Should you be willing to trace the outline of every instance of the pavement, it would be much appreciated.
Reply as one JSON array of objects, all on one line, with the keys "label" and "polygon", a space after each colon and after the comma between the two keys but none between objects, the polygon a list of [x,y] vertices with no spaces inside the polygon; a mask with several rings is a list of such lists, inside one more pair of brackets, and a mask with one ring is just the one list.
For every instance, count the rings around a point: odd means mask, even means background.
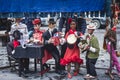
[{"label": "pavement", "polygon": [[[39,72],[35,73],[32,73],[28,74],[28,77],[22,77],[24,76],[20,77],[18,76],[18,72],[11,72],[10,68],[8,68],[0,69],[0,80],[84,80],[83,76],[86,74],[86,68],[82,67],[80,69],[80,74],[77,76],[73,76],[73,78],[72,79],[68,79],[67,76],[61,76],[55,73],[53,68],[51,66],[51,70],[43,75],[43,76],[41,79]],[[105,50],[104,51],[102,47],[103,41],[103,37],[105,30],[99,29],[100,30],[96,30],[95,33],[95,34],[98,38],[100,46],[100,55],[97,62],[96,66],[96,70],[98,75],[98,79],[94,79],[97,80],[111,80],[109,76],[107,75],[105,75],[105,71],[109,66],[110,63],[108,62],[110,62],[109,55]],[[7,56],[6,47],[0,47],[0,67],[10,66],[9,65],[9,64]],[[32,71],[34,68],[33,63],[33,59],[30,59],[30,70]],[[81,54],[80,58],[81,57],[84,61],[84,64],[82,65],[85,65],[85,55],[87,54]],[[114,75],[114,77],[115,79],[113,80],[120,80],[117,75]],[[52,59],[47,62],[50,63],[54,64],[54,59]],[[40,70],[39,67],[39,65],[37,65],[38,67],[38,71]],[[72,72],[74,70],[73,66],[72,68]],[[113,70],[116,72],[116,69]],[[118,58],[119,60],[120,62],[120,58]],[[54,65],[53,66],[54,68]]]}]

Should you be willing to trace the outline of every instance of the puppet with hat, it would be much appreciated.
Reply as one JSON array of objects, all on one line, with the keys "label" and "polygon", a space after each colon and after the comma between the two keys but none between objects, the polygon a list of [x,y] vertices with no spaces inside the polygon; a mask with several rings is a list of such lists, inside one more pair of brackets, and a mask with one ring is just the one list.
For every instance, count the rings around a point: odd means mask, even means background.
[{"label": "puppet with hat", "polygon": [[[32,22],[34,26],[34,30],[30,36],[32,36],[30,38],[30,42],[34,43],[34,45],[44,45],[43,34],[45,31],[46,30],[40,30],[41,24],[41,20],[39,19],[34,19]],[[46,61],[52,58],[52,57],[49,53],[48,55],[48,51],[47,51],[42,47],[41,51],[43,52],[44,56],[42,59],[43,69],[40,73],[41,74],[42,74],[50,70],[50,69],[46,63]],[[39,63],[39,59],[37,59],[38,64]]]},{"label": "puppet with hat", "polygon": [[85,35],[85,40],[86,40],[88,45],[86,46],[85,46],[84,50],[86,50],[86,64],[87,74],[83,77],[86,78],[92,78],[92,79],[97,77],[97,74],[95,70],[95,65],[99,56],[99,50],[100,52],[99,43],[97,38],[94,34],[94,30],[95,32],[96,27],[94,23],[89,23],[91,24],[87,25],[87,32],[88,32],[86,36]]},{"label": "puppet with hat", "polygon": [[[78,46],[83,54],[84,51],[87,51],[87,48],[89,48],[89,44],[91,36],[88,32],[86,35],[85,33],[85,35],[81,37],[81,41],[79,42]],[[87,29],[90,30],[94,31],[96,29],[96,25],[95,27],[94,23],[89,23],[91,24],[87,25]]]}]

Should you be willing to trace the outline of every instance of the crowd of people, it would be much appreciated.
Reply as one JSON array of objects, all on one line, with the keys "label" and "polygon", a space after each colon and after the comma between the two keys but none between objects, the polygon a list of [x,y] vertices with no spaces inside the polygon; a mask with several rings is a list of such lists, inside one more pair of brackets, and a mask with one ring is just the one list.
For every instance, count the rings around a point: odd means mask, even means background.
[{"label": "crowd of people", "polygon": [[[43,52],[44,56],[42,60],[43,67],[43,71],[41,71],[42,74],[50,70],[50,68],[47,64],[46,61],[52,58],[52,56],[55,60],[55,72],[61,75],[66,75],[66,72],[64,71],[67,71],[67,77],[71,79],[73,77],[71,76],[76,76],[79,74],[80,64],[81,66],[84,62],[82,58],[81,60],[80,54],[82,53],[86,53],[86,66],[87,74],[83,77],[92,79],[97,78],[98,75],[97,74],[95,69],[95,65],[99,56],[100,47],[99,46],[99,42],[97,38],[94,34],[96,27],[93,22],[87,25],[84,18],[80,18],[76,19],[74,16],[74,18],[70,18],[66,21],[68,21],[68,27],[64,27],[66,28],[66,31],[64,32],[62,31],[63,25],[63,18],[60,19],[59,27],[58,30],[55,26],[56,22],[51,17],[49,20],[48,29],[46,30],[41,30],[41,24],[42,24],[40,19],[35,19],[31,22],[34,26],[34,30],[29,34],[28,35],[28,30],[26,25],[21,22],[21,18],[16,18],[15,22],[16,23],[12,24],[11,29],[9,33],[11,41],[7,44],[7,48],[8,54],[13,55],[14,55],[14,51],[17,46],[25,44],[33,43],[33,45],[35,44],[39,45],[43,45]],[[107,41],[107,45],[106,50],[107,48],[108,53],[110,53],[110,46],[112,43],[112,54],[113,66],[116,66],[118,73],[119,78],[120,76],[120,67],[119,63],[117,59],[115,48],[116,44],[115,29],[109,29],[105,35],[105,41]],[[22,68],[23,66],[22,72],[26,72],[29,71],[29,59],[27,58],[22,58],[21,61],[23,63]],[[74,68],[75,67],[73,75],[72,75],[71,70],[71,64],[74,64]],[[83,24],[80,24],[79,21],[82,21]],[[62,47],[58,49],[58,46]],[[107,74],[108,72],[109,68],[106,72]],[[39,62],[39,59],[36,61]],[[86,31],[87,28],[87,33]],[[24,44],[23,42],[24,39]]]}]

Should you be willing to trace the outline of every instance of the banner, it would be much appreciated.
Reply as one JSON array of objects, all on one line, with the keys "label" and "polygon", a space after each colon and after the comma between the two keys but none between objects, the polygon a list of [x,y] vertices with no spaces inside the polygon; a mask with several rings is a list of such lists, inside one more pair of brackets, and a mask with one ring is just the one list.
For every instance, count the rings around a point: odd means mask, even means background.
[{"label": "banner", "polygon": [[7,12],[76,12],[91,11],[99,11],[104,9],[104,4],[105,0],[0,0],[0,12],[4,13]]}]

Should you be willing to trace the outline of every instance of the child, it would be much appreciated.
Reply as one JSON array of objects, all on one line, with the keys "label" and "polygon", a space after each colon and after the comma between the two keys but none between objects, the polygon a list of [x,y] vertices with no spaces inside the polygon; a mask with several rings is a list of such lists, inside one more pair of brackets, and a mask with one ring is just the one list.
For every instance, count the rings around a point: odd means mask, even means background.
[{"label": "child", "polygon": [[[72,45],[66,44],[68,45],[64,56],[63,59],[62,58],[60,62],[62,66],[63,64],[64,66],[67,65],[68,77],[68,78],[72,78],[72,76],[70,72],[71,70],[71,63],[73,62],[75,65],[75,69],[74,76],[78,76],[77,75],[79,72],[79,64],[82,64],[83,62],[82,58],[81,60],[80,57],[80,51],[77,45],[77,42],[76,42]],[[80,34],[80,36],[77,36],[76,34],[77,30],[76,32],[76,23],[73,19],[72,22],[70,24],[70,28],[71,28],[66,34],[65,38],[67,41],[68,36],[72,34],[76,35],[76,36],[74,37],[79,38],[81,38],[79,37],[83,34]]]}]

